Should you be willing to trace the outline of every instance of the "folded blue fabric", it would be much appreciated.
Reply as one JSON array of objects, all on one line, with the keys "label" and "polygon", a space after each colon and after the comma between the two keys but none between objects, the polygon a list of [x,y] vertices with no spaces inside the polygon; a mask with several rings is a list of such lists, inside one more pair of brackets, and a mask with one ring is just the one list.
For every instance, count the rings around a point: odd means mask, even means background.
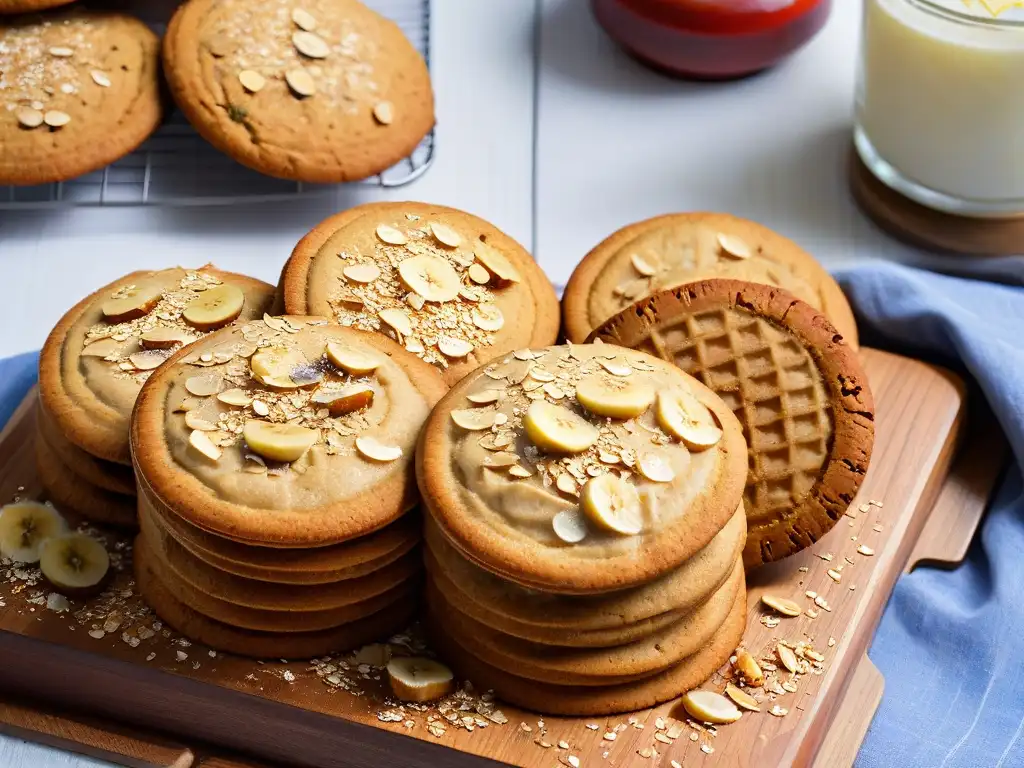
[{"label": "folded blue fabric", "polygon": [[900,578],[868,654],[886,678],[885,694],[859,756],[858,767],[965,768],[1024,766],[1024,485],[1024,288],[928,273],[887,263],[869,261],[836,273],[858,315],[861,328],[872,342],[910,354],[927,354],[965,370],[976,380],[1010,440],[1016,458],[963,565],[952,572],[923,568]]},{"label": "folded blue fabric", "polygon": [[26,393],[35,383],[38,377],[38,353],[30,352],[12,357],[0,359],[0,427],[6,424],[8,420],[23,399]]}]

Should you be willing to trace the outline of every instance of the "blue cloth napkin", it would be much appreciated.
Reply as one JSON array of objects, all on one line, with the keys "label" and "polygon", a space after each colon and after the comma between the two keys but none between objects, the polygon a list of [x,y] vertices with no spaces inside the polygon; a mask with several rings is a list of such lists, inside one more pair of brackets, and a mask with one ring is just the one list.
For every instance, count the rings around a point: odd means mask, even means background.
[{"label": "blue cloth napkin", "polygon": [[1007,286],[931,273],[870,260],[836,273],[857,312],[860,326],[870,343],[936,359],[965,371],[977,381],[1008,437],[1016,458],[963,565],[953,571],[922,568],[900,578],[868,655],[886,677],[885,694],[856,763],[863,768],[899,766],[903,768],[1006,768],[1024,766],[1024,485],[1024,287]]},{"label": "blue cloth napkin", "polygon": [[[1003,768],[1024,767],[1024,460],[1024,287],[1014,287],[931,273],[870,260],[836,273],[858,313],[862,331],[871,341],[906,353],[932,356],[965,370],[977,381],[1008,436],[1016,457],[964,565],[952,572],[923,568],[900,578],[869,653],[886,678],[885,695],[856,763],[863,768]],[[37,354],[26,354],[0,361],[0,424],[5,422],[36,378]]]}]

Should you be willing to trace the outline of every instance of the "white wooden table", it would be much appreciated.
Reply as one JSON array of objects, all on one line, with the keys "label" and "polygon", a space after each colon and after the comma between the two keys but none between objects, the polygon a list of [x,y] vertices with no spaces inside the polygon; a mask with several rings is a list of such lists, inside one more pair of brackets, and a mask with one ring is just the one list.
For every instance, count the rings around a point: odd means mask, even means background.
[{"label": "white wooden table", "polygon": [[[433,65],[438,105],[438,142],[434,166],[416,183],[396,190],[362,189],[322,199],[226,208],[84,209],[0,215],[0,274],[10,289],[0,310],[0,357],[38,347],[60,315],[86,292],[132,269],[211,262],[273,281],[296,240],[329,213],[369,199],[416,199],[458,206],[487,218],[531,247],[554,282],[561,286],[582,254],[614,229],[635,220],[674,210],[723,210],[759,220],[793,238],[829,265],[870,256],[950,267],[951,262],[900,245],[878,232],[850,203],[845,178],[861,3],[839,0],[828,27],[808,48],[773,72],[730,84],[685,84],[652,73],[625,56],[599,31],[584,0],[434,0]],[[0,767],[21,768],[103,765],[95,761],[0,736]]]}]

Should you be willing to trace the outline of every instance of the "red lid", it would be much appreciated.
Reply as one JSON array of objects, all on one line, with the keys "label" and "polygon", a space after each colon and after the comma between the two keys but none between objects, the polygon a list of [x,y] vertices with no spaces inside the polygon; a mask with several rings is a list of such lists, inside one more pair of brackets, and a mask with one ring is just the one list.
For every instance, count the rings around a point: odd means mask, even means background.
[{"label": "red lid", "polygon": [[622,6],[655,23],[695,32],[710,34],[732,35],[764,32],[784,25],[802,16],[820,4],[823,0],[619,0]]}]

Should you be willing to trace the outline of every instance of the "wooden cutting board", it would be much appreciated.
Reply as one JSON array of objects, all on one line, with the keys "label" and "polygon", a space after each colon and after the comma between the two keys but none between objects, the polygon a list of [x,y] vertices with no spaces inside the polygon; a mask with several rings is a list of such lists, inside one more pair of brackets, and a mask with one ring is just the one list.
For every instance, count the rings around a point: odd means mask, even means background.
[{"label": "wooden cutting board", "polygon": [[[580,766],[683,765],[777,766],[810,765],[832,768],[851,764],[882,694],[882,679],[865,654],[895,581],[910,561],[951,562],[962,558],[1003,459],[1002,444],[990,424],[979,422],[979,451],[971,451],[948,483],[947,478],[965,413],[963,385],[954,375],[916,361],[866,348],[862,356],[877,403],[877,437],[870,471],[849,515],[813,549],[753,573],[748,578],[750,613],[744,644],[756,657],[768,656],[779,640],[811,642],[825,657],[822,674],[800,675],[796,687],[713,734],[685,724],[675,739],[670,704],[628,715],[599,718],[546,718],[497,703],[509,722],[466,730],[450,726],[440,738],[427,730],[437,711],[407,711],[398,722],[382,722],[377,715],[389,708],[381,682],[365,681],[365,695],[358,697],[325,684],[305,663],[255,662],[180,644],[177,635],[162,632],[131,645],[120,634],[132,621],[98,639],[88,634],[95,622],[29,602],[37,590],[0,582],[0,700],[0,729],[131,765],[224,768],[272,763],[307,766],[395,766],[570,765],[569,756],[579,757]],[[0,437],[0,500],[38,495],[32,456],[33,400],[29,397]],[[766,627],[758,600],[765,592],[793,599],[816,612]],[[815,606],[806,591],[822,595],[829,609]],[[788,711],[782,718],[767,713],[774,704]],[[838,584],[826,572],[842,567]],[[861,544],[871,547],[872,557],[856,552]],[[84,609],[102,615],[102,606],[85,605]],[[620,725],[614,742],[602,738]],[[130,589],[126,573],[116,584]]]}]

